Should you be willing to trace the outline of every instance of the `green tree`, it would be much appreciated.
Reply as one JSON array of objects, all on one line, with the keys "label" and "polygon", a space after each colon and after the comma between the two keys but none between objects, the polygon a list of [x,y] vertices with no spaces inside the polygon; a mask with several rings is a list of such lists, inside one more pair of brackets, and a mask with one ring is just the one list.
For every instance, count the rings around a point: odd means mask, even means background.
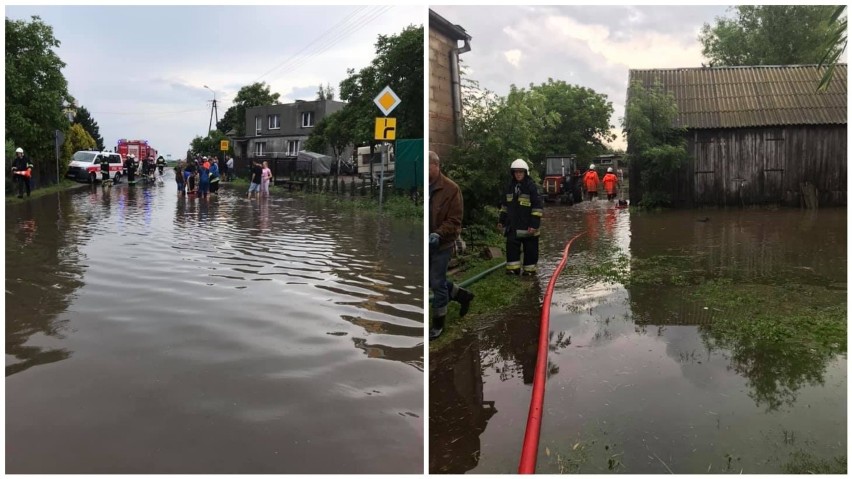
[{"label": "green tree", "polygon": [[226,111],[224,116],[216,125],[217,129],[222,133],[226,133],[232,129],[236,131],[236,136],[244,136],[246,123],[245,114],[247,108],[259,106],[278,104],[280,93],[271,93],[270,86],[263,82],[257,82],[241,88],[234,99],[233,105]]},{"label": "green tree", "polygon": [[345,109],[336,112],[322,119],[314,128],[306,143],[306,149],[309,151],[324,153],[330,150],[335,158],[339,158],[342,154],[346,147],[352,143],[352,138],[351,131],[346,127],[347,121]]},{"label": "green tree", "polygon": [[614,140],[616,136],[610,132],[615,127],[609,123],[614,110],[611,102],[607,101],[607,96],[585,87],[570,85],[563,81],[549,78],[547,82],[540,85],[530,85],[530,94],[536,93],[542,95],[547,116],[542,118],[541,133],[531,157],[538,167],[542,167],[545,156],[553,154],[574,154],[580,159],[588,159],[606,152],[606,142]]},{"label": "green tree", "polygon": [[[220,142],[223,140],[229,140],[225,133],[219,130],[212,130],[207,137],[196,136],[191,142],[190,147],[191,153],[204,156],[219,156],[223,153],[220,149]],[[233,154],[233,146],[229,144],[229,150],[225,154]]]},{"label": "green tree", "polygon": [[640,206],[651,208],[670,205],[672,199],[669,191],[674,176],[681,165],[688,157],[685,146],[684,129],[672,127],[678,112],[674,97],[658,82],[649,89],[644,88],[640,82],[634,82],[629,88],[628,98],[623,125],[628,143],[628,156],[632,165],[640,169],[640,189],[641,193]]},{"label": "green tree", "polygon": [[373,139],[374,118],[382,114],[372,101],[385,86],[390,86],[399,97],[402,103],[391,113],[397,120],[397,138],[423,138],[423,52],[424,30],[422,26],[407,26],[399,35],[388,36],[379,35],[376,45],[376,55],[370,65],[357,72],[353,69],[347,69],[348,77],[341,82],[339,90],[340,98],[348,103],[343,110],[348,110],[345,117],[354,142],[363,145]]},{"label": "green tree", "polygon": [[85,107],[81,106],[77,111],[73,123],[80,124],[83,128],[95,141],[97,150],[104,150],[104,141],[99,132],[99,128],[98,124],[91,116],[90,112]]},{"label": "green tree", "polygon": [[[458,184],[464,196],[465,224],[477,224],[485,229],[496,223],[496,207],[502,187],[508,178],[509,166],[514,159],[522,158],[528,161],[535,148],[539,132],[535,119],[544,117],[544,97],[538,94],[530,95],[512,86],[508,97],[501,97],[479,85],[477,81],[462,76],[463,91],[462,100],[464,112],[463,123],[465,135],[463,143],[453,151],[451,158],[442,160],[442,170]],[[537,169],[531,164],[531,176],[538,177]]]},{"label": "green tree", "polygon": [[[743,5],[734,7],[736,18],[716,17],[716,25],[704,24],[698,39],[703,45],[702,54],[709,59],[712,66],[779,65],[806,64],[818,64],[825,53],[825,47],[834,32],[831,20],[836,7],[829,5]],[[832,46],[829,54],[833,55],[839,47]]]},{"label": "green tree", "polygon": [[81,123],[74,123],[65,134],[65,140],[61,148],[60,159],[60,172],[66,172],[69,164],[74,153],[81,150],[92,150],[94,149],[103,150],[103,148],[97,148],[97,142],[88,132]]},{"label": "green tree", "polygon": [[61,44],[54,36],[52,27],[46,24],[37,16],[32,16],[30,21],[6,19],[5,104],[5,133],[7,139],[12,139],[17,147],[22,147],[35,164],[35,178],[42,183],[56,175],[54,147],[54,130],[66,131],[69,124],[62,111],[63,103],[73,101],[67,90],[67,82],[61,71],[65,64],[53,50]]},{"label": "green tree", "polygon": [[846,10],[846,5],[842,5],[837,7],[831,18],[830,36],[827,44],[824,49],[824,54],[820,61],[819,66],[829,65],[822,78],[818,87],[819,92],[827,89],[833,77],[836,64],[842,54],[846,50],[847,42],[847,21],[848,17],[843,15]]}]

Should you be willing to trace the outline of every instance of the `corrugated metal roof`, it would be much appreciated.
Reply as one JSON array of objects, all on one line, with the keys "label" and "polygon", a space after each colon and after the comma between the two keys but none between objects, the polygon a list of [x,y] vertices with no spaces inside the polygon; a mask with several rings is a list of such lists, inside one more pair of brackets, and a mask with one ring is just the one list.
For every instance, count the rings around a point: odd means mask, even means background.
[{"label": "corrugated metal roof", "polygon": [[847,64],[838,64],[835,69],[834,76],[827,90],[822,93],[815,92],[825,69],[812,65],[726,67],[644,70],[629,70],[629,82],[640,81],[646,88],[652,86],[657,79],[675,98],[679,112],[675,126],[699,129],[821,124],[847,124]]}]

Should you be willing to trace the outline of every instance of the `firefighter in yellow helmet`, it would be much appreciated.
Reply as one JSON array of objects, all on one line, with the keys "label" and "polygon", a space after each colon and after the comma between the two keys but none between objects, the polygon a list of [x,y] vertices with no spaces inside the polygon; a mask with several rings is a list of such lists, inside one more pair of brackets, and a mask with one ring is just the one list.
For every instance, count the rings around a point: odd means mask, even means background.
[{"label": "firefighter in yellow helmet", "polygon": [[[536,185],[529,175],[529,169],[527,163],[520,158],[511,163],[510,172],[511,177],[504,190],[501,202],[500,217],[497,227],[506,237],[506,253],[507,257],[506,270],[507,274],[526,275],[535,275],[539,252],[539,230],[543,210],[542,200],[538,192]],[[523,248],[523,267],[521,261],[521,252]]]}]

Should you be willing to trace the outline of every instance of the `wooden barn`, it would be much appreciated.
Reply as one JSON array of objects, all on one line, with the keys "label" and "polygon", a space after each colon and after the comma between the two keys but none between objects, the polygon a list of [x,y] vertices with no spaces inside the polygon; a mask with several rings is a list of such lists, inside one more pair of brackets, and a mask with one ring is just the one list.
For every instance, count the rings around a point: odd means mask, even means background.
[{"label": "wooden barn", "polygon": [[[688,207],[704,205],[737,206],[760,204],[776,204],[799,206],[818,198],[818,206],[845,206],[847,199],[847,64],[838,64],[830,87],[823,93],[816,92],[823,71],[814,65],[724,67],[646,70],[629,70],[630,85],[637,80],[649,89],[658,80],[675,98],[679,113],[673,125],[687,129],[687,148],[690,158],[671,182],[671,193],[676,207]],[[640,202],[642,193],[640,186],[641,161],[631,162],[631,203]]]}]

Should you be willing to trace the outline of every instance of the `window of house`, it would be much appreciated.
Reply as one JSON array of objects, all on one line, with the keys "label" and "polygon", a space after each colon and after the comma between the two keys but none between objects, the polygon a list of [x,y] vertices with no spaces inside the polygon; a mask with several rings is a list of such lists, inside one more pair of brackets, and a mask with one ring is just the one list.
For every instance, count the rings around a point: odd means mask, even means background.
[{"label": "window of house", "polygon": [[276,114],[274,115],[269,115],[268,118],[268,128],[271,129],[280,129],[280,115]]},{"label": "window of house", "polygon": [[256,119],[255,123],[256,135],[260,135],[262,128],[262,121],[260,116],[256,116],[255,121]]},{"label": "window of house", "polygon": [[314,125],[314,112],[304,112],[302,113],[301,114],[301,126],[304,127],[313,127]]},{"label": "window of house", "polygon": [[265,142],[256,142],[255,145],[255,156],[256,156],[260,157],[265,156]]},{"label": "window of house", "polygon": [[287,155],[290,156],[297,156],[299,151],[300,151],[299,146],[299,140],[291,140],[287,142]]}]

